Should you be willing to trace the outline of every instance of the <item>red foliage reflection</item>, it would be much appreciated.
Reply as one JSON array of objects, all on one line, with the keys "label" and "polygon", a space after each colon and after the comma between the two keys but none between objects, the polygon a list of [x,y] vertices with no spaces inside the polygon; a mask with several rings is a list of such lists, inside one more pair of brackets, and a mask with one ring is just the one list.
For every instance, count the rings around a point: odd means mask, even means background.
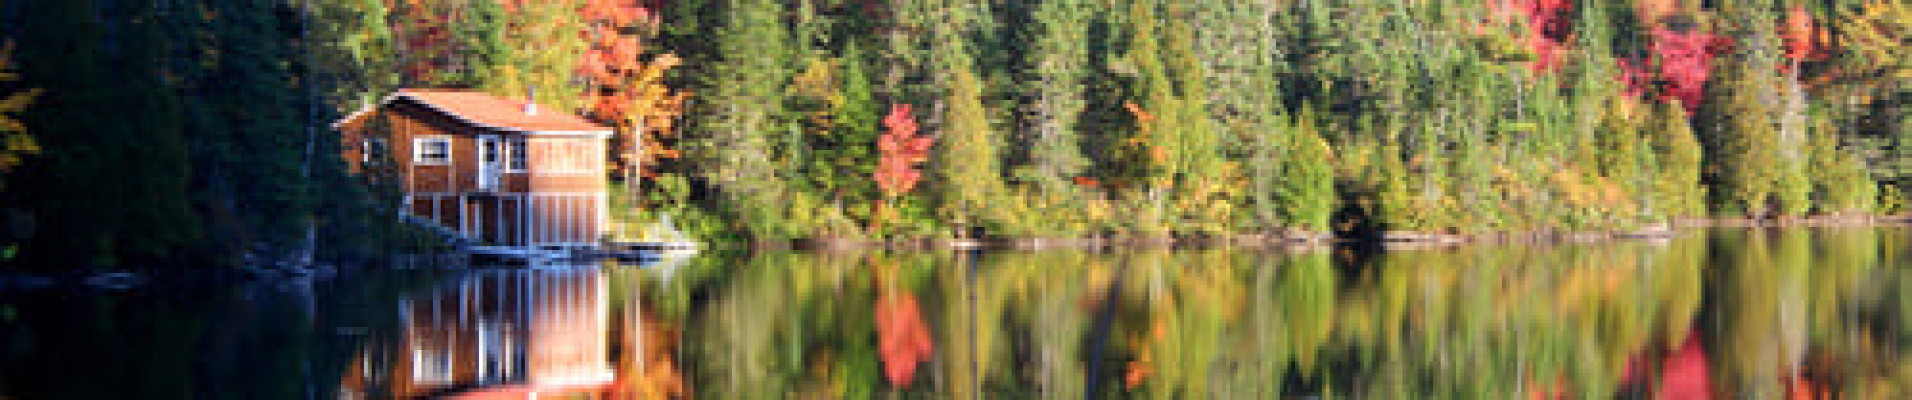
[{"label": "red foliage reflection", "polygon": [[883,361],[886,376],[892,384],[901,387],[908,387],[912,380],[917,364],[928,359],[933,349],[933,344],[916,298],[911,293],[888,293],[877,300],[875,315],[879,344],[879,352]]}]

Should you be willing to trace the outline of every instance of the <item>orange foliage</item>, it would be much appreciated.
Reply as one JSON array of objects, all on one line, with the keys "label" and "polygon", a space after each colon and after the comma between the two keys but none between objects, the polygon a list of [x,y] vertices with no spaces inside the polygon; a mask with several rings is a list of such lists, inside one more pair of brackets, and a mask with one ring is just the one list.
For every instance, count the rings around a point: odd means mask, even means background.
[{"label": "orange foliage", "polygon": [[1823,46],[1826,40],[1827,31],[1817,25],[1811,14],[1802,7],[1794,7],[1788,13],[1780,29],[1784,44],[1787,58],[1799,62],[1820,60],[1826,56],[1823,51]]},{"label": "orange foliage", "polygon": [[[651,160],[677,157],[677,152],[663,145],[660,139],[674,130],[674,121],[682,115],[687,93],[664,86],[664,74],[682,62],[670,52],[647,57],[645,45],[639,33],[658,25],[656,10],[662,5],[656,0],[586,0],[579,9],[580,17],[586,24],[580,36],[592,43],[577,67],[577,73],[592,83],[593,89],[586,91],[586,108],[592,117],[620,127],[614,146],[629,146],[634,140],[643,142],[642,152],[625,149],[618,151],[617,165],[622,168],[635,168]],[[506,3],[526,2],[531,0],[511,0]]]},{"label": "orange foliage", "polygon": [[1132,102],[1124,102],[1124,108],[1132,114],[1137,120],[1138,125],[1145,125],[1155,120],[1156,118],[1139,106]]},{"label": "orange foliage", "polygon": [[1132,389],[1139,386],[1147,380],[1154,372],[1153,363],[1150,361],[1148,356],[1145,354],[1128,363],[1128,368],[1124,376],[1124,380],[1126,387]]}]

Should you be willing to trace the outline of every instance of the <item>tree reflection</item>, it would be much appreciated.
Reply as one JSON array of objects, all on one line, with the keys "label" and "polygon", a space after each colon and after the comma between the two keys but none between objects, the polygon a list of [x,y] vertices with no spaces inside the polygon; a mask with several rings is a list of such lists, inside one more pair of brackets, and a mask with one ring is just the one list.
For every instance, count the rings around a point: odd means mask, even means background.
[{"label": "tree reflection", "polygon": [[964,254],[941,252],[783,253],[711,258],[670,279],[610,267],[612,325],[619,388],[609,398],[830,398],[1267,398],[1315,395],[1364,398],[1763,398],[1817,394],[1892,399],[1908,393],[1907,314],[1912,312],[1906,230],[1874,229],[1719,230],[1670,240],[1563,245],[1483,246],[1377,254],[1356,265],[1337,262],[1329,252],[1270,252],[1244,249],[1162,250],[1113,253],[1058,251]]}]

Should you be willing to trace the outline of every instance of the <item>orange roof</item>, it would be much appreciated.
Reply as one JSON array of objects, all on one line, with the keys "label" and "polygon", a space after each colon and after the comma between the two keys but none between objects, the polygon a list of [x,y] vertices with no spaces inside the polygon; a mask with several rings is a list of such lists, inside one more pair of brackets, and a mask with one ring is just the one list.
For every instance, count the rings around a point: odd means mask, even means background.
[{"label": "orange roof", "polygon": [[[535,107],[537,113],[527,113],[526,100],[503,98],[479,91],[458,89],[414,89],[401,89],[372,108],[385,105],[400,98],[410,99],[436,111],[477,126],[508,131],[535,132],[561,131],[566,132],[610,132],[610,127],[594,123],[556,108],[540,104]],[[368,113],[369,108],[354,113],[334,123],[335,127],[355,119]]]}]

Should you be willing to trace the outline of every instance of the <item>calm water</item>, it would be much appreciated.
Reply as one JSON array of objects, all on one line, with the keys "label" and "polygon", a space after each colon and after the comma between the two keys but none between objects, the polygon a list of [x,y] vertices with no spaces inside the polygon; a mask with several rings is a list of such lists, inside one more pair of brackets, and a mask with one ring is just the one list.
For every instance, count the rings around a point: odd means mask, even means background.
[{"label": "calm water", "polygon": [[1525,247],[1486,247],[1370,253],[1342,250],[1298,254],[1242,250],[1187,250],[1108,253],[1044,252],[707,255],[679,262],[528,271],[405,270],[324,280],[207,288],[147,288],[118,294],[49,289],[0,296],[0,399],[523,397],[536,390],[544,398],[1275,398],[1782,398],[1834,394],[1842,398],[1912,399],[1912,265],[1912,229],[1718,230],[1673,240]]}]

